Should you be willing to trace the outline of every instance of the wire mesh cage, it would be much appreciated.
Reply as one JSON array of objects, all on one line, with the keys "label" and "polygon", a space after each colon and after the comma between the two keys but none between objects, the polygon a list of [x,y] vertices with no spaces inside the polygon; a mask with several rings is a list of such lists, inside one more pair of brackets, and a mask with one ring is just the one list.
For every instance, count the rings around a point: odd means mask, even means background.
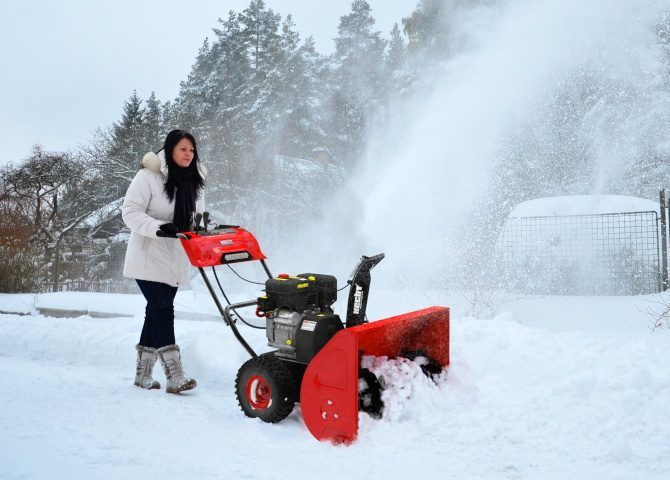
[{"label": "wire mesh cage", "polygon": [[552,216],[512,217],[507,219],[497,242],[497,257],[500,262],[503,283],[510,291],[533,294],[584,295],[624,295],[647,294],[661,291],[658,216],[657,211],[640,212]]}]

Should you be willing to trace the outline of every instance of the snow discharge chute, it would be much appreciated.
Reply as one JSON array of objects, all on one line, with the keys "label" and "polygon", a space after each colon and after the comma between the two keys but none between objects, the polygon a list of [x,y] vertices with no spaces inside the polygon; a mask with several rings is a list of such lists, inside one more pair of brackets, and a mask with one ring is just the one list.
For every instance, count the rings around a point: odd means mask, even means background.
[{"label": "snow discharge chute", "polygon": [[[225,322],[251,357],[238,371],[235,386],[238,402],[245,415],[271,423],[279,422],[291,413],[296,402],[300,402],[306,427],[317,439],[345,443],[353,442],[357,437],[359,408],[377,415],[382,414],[380,397],[370,399],[381,386],[370,371],[361,367],[361,356],[422,358],[422,371],[436,373],[449,365],[449,309],[445,307],[432,307],[368,323],[366,319],[367,299],[371,281],[370,271],[384,258],[383,254],[370,257],[363,256],[348,280],[350,286],[346,323],[331,308],[337,298],[337,280],[331,275],[312,273],[272,276],[256,239],[251,233],[237,226],[221,225],[211,230],[197,225],[196,231],[177,234],[192,265],[198,268],[209,291]],[[222,306],[203,268],[211,266],[223,296],[227,299],[217,276],[214,266],[253,260],[260,261],[269,279],[265,283],[265,295],[253,300]],[[237,330],[237,319],[247,324],[236,310],[253,306],[257,317],[264,319],[268,344],[275,350],[258,355]]]}]

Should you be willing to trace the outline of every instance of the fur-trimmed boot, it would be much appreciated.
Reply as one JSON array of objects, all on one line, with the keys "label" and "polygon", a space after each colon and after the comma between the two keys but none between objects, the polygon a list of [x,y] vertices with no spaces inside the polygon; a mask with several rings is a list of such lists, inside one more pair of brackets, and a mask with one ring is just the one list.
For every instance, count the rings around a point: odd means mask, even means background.
[{"label": "fur-trimmed boot", "polygon": [[136,369],[136,375],[134,385],[147,389],[160,389],[160,383],[152,379],[152,373],[154,365],[157,359],[157,353],[156,349],[150,347],[146,347],[139,344],[135,346],[138,353]]},{"label": "fur-trimmed boot", "polygon": [[157,349],[158,357],[161,363],[167,379],[166,393],[179,393],[179,392],[192,389],[196,387],[196,380],[185,377],[180,357],[180,349],[178,345],[168,345]]}]

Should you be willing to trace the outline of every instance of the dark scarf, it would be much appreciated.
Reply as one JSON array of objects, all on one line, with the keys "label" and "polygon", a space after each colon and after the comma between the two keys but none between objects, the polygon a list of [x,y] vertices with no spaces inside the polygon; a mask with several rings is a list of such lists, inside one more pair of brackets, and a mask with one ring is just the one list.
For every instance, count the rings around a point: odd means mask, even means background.
[{"label": "dark scarf", "polygon": [[195,210],[195,206],[197,194],[197,190],[194,184],[194,176],[192,170],[187,168],[176,167],[173,172],[175,174],[174,181],[174,185],[176,188],[174,194],[175,205],[173,222],[180,232],[191,230],[193,215]]}]

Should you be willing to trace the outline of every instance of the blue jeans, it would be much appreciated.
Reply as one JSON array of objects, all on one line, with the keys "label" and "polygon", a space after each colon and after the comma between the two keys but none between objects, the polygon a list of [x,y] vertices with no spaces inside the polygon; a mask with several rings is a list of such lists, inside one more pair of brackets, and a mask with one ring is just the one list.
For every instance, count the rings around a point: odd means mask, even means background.
[{"label": "blue jeans", "polygon": [[163,283],[143,280],[136,280],[142,293],[147,301],[145,312],[145,319],[140,338],[139,344],[146,347],[159,348],[168,345],[175,344],[174,323],[174,299],[178,288]]}]

